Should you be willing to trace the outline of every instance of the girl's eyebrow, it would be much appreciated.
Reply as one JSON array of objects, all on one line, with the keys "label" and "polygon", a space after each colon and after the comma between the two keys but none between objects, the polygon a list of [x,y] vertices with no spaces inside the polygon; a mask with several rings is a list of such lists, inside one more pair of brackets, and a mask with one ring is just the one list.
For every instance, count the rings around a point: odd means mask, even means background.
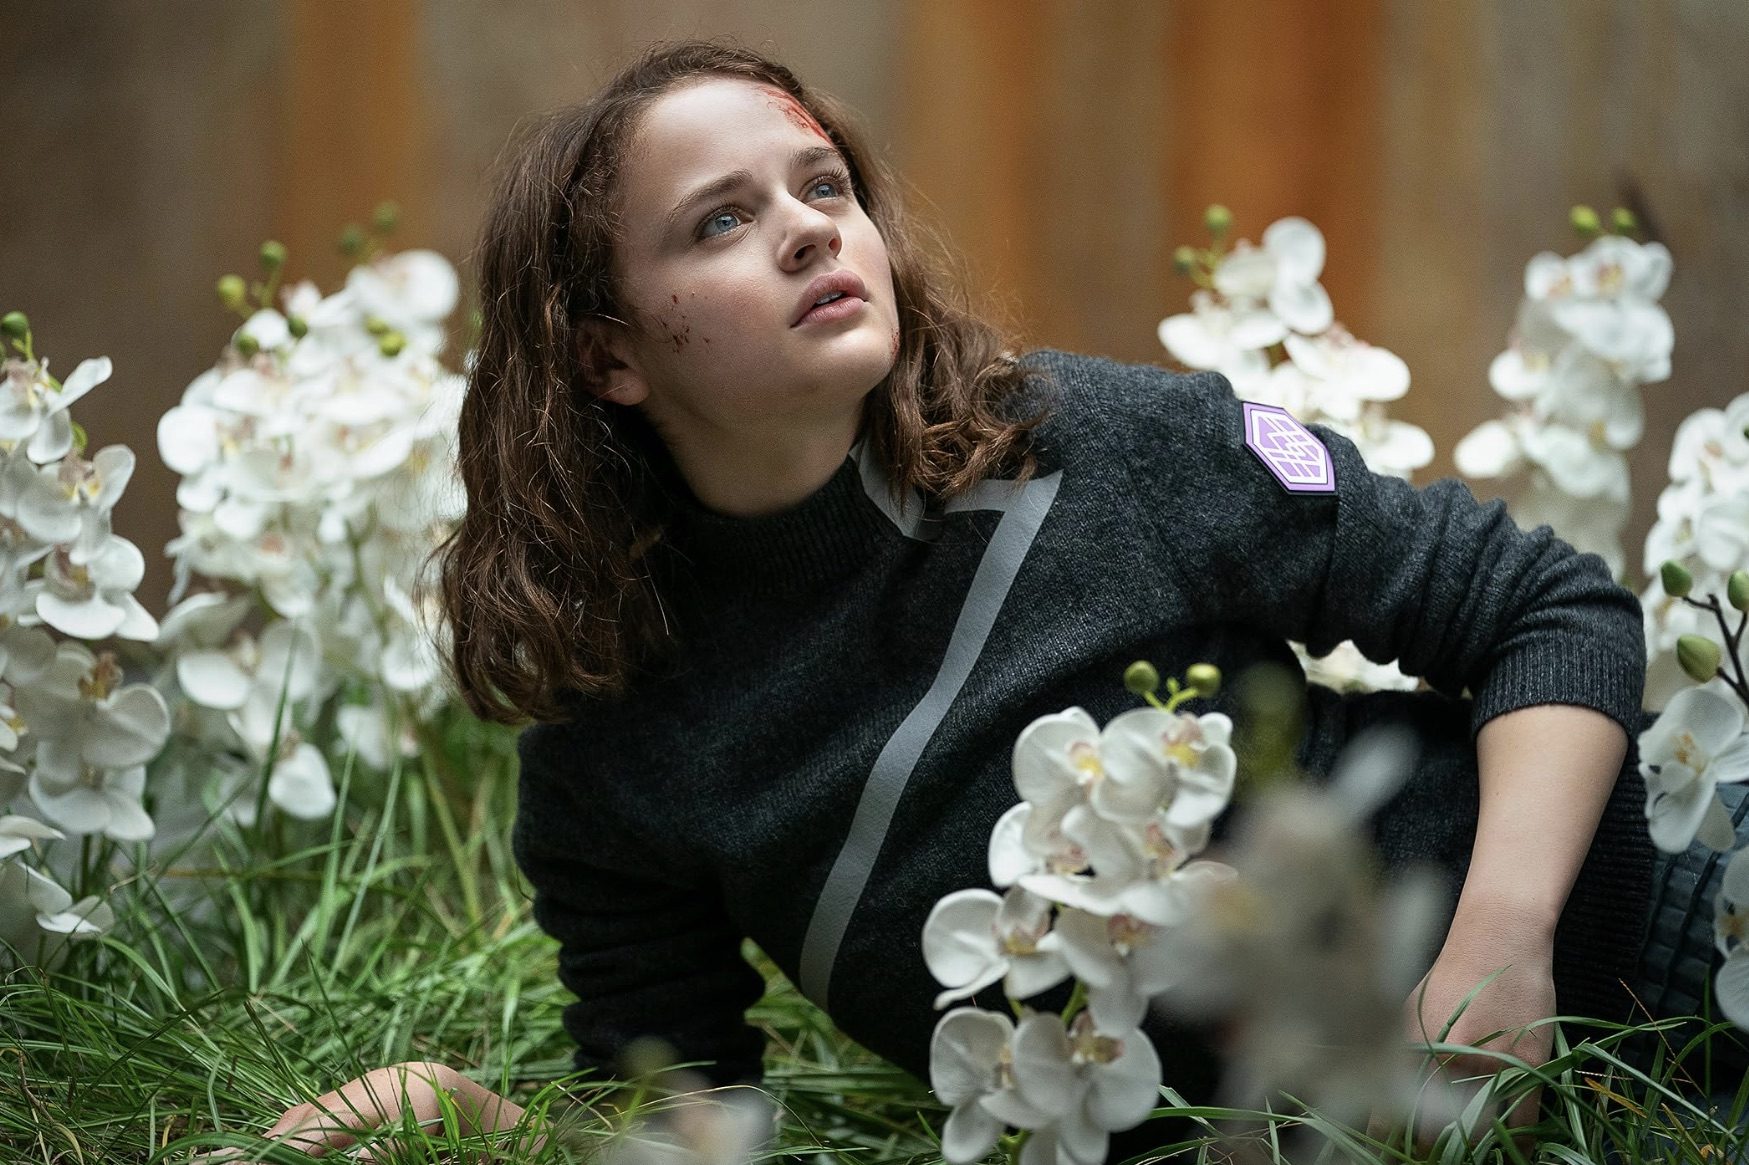
[{"label": "girl's eyebrow", "polygon": [[[738,169],[700,186],[687,195],[669,212],[664,221],[664,233],[672,232],[692,204],[727,193],[754,179],[750,170]],[[808,167],[829,159],[845,166],[842,154],[836,148],[828,146],[810,146],[797,151],[792,156],[790,165],[793,170]]]}]

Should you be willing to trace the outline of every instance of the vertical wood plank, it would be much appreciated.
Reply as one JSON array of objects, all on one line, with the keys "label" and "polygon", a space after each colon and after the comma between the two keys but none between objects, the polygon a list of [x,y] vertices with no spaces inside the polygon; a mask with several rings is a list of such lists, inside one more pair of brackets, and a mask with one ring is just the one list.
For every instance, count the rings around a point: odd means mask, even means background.
[{"label": "vertical wood plank", "polygon": [[413,0],[373,0],[366,4],[343,4],[320,0],[294,0],[289,9],[285,110],[287,147],[275,202],[274,223],[291,253],[291,272],[311,277],[325,287],[334,283],[347,265],[334,248],[340,230],[349,222],[366,222],[378,202],[393,200],[403,208],[402,224],[395,235],[397,248],[413,245],[424,228],[422,199],[425,183],[420,96],[417,81],[419,43]]},{"label": "vertical wood plank", "polygon": [[1218,4],[1192,1],[1173,5],[1161,96],[1173,143],[1163,178],[1172,195],[1170,217],[1175,243],[1207,244],[1202,213],[1210,203],[1222,203],[1235,213],[1235,234],[1256,241],[1271,221],[1290,214],[1307,217],[1323,231],[1329,248],[1323,283],[1333,298],[1338,318],[1364,339],[1373,339],[1377,320],[1374,298],[1377,278],[1383,120],[1380,114],[1385,17],[1381,0],[1326,0],[1308,5],[1271,0],[1230,0]]}]

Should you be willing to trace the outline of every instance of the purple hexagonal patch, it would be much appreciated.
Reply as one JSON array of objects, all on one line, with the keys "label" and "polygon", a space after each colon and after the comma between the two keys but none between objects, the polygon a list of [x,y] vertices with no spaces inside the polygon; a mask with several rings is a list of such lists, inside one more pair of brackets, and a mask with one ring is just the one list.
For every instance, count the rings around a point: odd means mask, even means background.
[{"label": "purple hexagonal patch", "polygon": [[1334,493],[1336,488],[1334,466],[1328,450],[1318,438],[1283,408],[1253,402],[1243,402],[1244,439],[1246,447],[1259,458],[1285,490],[1294,493]]}]

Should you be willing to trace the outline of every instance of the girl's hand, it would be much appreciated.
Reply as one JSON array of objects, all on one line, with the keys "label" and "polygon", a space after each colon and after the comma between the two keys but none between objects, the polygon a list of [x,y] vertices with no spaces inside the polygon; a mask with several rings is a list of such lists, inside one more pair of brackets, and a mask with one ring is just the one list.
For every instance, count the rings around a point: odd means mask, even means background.
[{"label": "girl's hand", "polygon": [[[376,1070],[314,1100],[287,1110],[263,1135],[318,1157],[355,1144],[358,1133],[399,1122],[407,1112],[420,1125],[436,1123],[443,1119],[443,1097],[451,1098],[459,1116],[458,1135],[509,1128],[521,1118],[524,1110],[445,1065],[434,1062],[408,1062]],[[244,1165],[236,1150],[220,1150],[194,1160]],[[355,1159],[368,1162],[376,1159],[367,1152]]]},{"label": "girl's hand", "polygon": [[[1482,934],[1455,924],[1435,962],[1405,1002],[1403,1013],[1408,1040],[1420,1047],[1438,1041],[1506,1051],[1535,1067],[1551,1058],[1554,1025],[1529,1026],[1556,1014],[1552,936],[1542,928],[1490,927]],[[1473,1054],[1443,1054],[1437,1057],[1436,1078],[1449,1083],[1462,1109],[1504,1064],[1491,1057]],[[1515,1100],[1504,1121],[1509,1128],[1528,1127],[1539,1119],[1541,1086]],[[1468,994],[1497,970],[1501,973],[1472,999],[1442,1041],[1439,1034]],[[1438,1130],[1424,1125],[1417,1130],[1417,1145],[1429,1148]],[[1488,1128],[1498,1108],[1490,1101],[1475,1128]],[[1527,1153],[1534,1148],[1534,1138],[1520,1135],[1514,1141]]]}]

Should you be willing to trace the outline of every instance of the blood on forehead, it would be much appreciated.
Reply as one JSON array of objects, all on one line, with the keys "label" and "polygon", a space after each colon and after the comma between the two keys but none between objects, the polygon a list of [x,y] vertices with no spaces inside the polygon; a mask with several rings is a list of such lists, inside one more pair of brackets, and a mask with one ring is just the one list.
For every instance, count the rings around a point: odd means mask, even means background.
[{"label": "blood on forehead", "polygon": [[799,129],[816,135],[830,143],[831,139],[819,123],[801,104],[793,95],[779,88],[764,86],[761,91],[772,99],[773,105],[793,124]]}]

